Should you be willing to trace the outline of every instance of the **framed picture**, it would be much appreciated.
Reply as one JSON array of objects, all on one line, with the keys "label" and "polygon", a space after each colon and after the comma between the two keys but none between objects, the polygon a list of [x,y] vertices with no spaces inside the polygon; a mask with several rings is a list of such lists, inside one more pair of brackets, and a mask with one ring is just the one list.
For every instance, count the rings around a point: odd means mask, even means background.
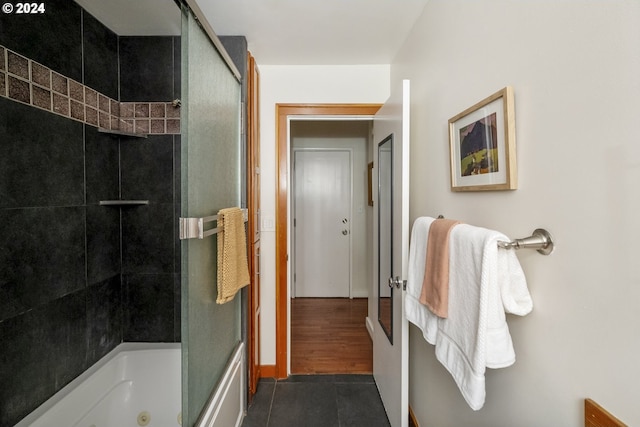
[{"label": "framed picture", "polygon": [[451,175],[451,191],[460,191],[512,190],[517,188],[517,174],[515,144],[514,98],[512,87],[506,87],[460,113],[449,120],[449,132]]}]

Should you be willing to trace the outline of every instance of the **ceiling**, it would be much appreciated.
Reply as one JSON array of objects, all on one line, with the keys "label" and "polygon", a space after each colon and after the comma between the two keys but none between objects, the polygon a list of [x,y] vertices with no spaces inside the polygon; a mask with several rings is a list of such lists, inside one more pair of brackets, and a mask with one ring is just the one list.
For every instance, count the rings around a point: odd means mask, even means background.
[{"label": "ceiling", "polygon": [[[244,35],[247,39],[249,48],[259,64],[270,65],[328,65],[389,64],[429,0],[197,0],[198,4],[217,35]],[[181,16],[174,0],[75,0],[84,8],[119,35],[180,35]]]}]

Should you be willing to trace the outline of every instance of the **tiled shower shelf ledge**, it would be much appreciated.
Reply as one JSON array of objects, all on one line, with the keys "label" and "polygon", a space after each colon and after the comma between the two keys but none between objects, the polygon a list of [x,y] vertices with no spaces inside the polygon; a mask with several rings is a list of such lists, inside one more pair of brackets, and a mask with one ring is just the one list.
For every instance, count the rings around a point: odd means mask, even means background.
[{"label": "tiled shower shelf ledge", "polygon": [[149,204],[149,200],[103,200],[99,202],[100,207],[101,206],[134,206],[147,205]]},{"label": "tiled shower shelf ledge", "polygon": [[143,133],[128,132],[124,131],[116,130],[102,128],[98,128],[98,131],[102,133],[110,134],[120,136],[125,136],[141,138],[147,138],[149,134]]}]

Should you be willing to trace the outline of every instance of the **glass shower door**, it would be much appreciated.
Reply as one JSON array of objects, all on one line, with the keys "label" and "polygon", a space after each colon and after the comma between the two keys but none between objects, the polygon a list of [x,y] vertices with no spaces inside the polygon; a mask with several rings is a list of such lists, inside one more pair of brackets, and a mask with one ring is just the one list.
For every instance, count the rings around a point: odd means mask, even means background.
[{"label": "glass shower door", "polygon": [[[182,42],[181,173],[181,217],[190,218],[215,215],[221,208],[241,206],[241,93],[240,84],[210,39],[187,6],[182,5]],[[183,426],[192,426],[196,422],[241,338],[241,309],[239,296],[232,301],[222,305],[216,304],[217,288],[217,239],[215,235],[201,239],[183,240],[181,245],[182,317],[182,362]]]}]

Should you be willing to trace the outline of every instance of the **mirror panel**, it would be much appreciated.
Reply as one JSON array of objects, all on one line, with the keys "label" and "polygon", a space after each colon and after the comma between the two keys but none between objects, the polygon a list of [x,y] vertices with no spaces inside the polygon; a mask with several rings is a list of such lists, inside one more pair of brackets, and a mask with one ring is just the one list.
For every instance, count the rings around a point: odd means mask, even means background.
[{"label": "mirror panel", "polygon": [[393,234],[392,196],[393,161],[392,157],[393,135],[390,135],[378,144],[378,320],[389,340],[393,344],[392,328],[393,310],[393,288],[389,286],[389,280],[392,276]]}]

